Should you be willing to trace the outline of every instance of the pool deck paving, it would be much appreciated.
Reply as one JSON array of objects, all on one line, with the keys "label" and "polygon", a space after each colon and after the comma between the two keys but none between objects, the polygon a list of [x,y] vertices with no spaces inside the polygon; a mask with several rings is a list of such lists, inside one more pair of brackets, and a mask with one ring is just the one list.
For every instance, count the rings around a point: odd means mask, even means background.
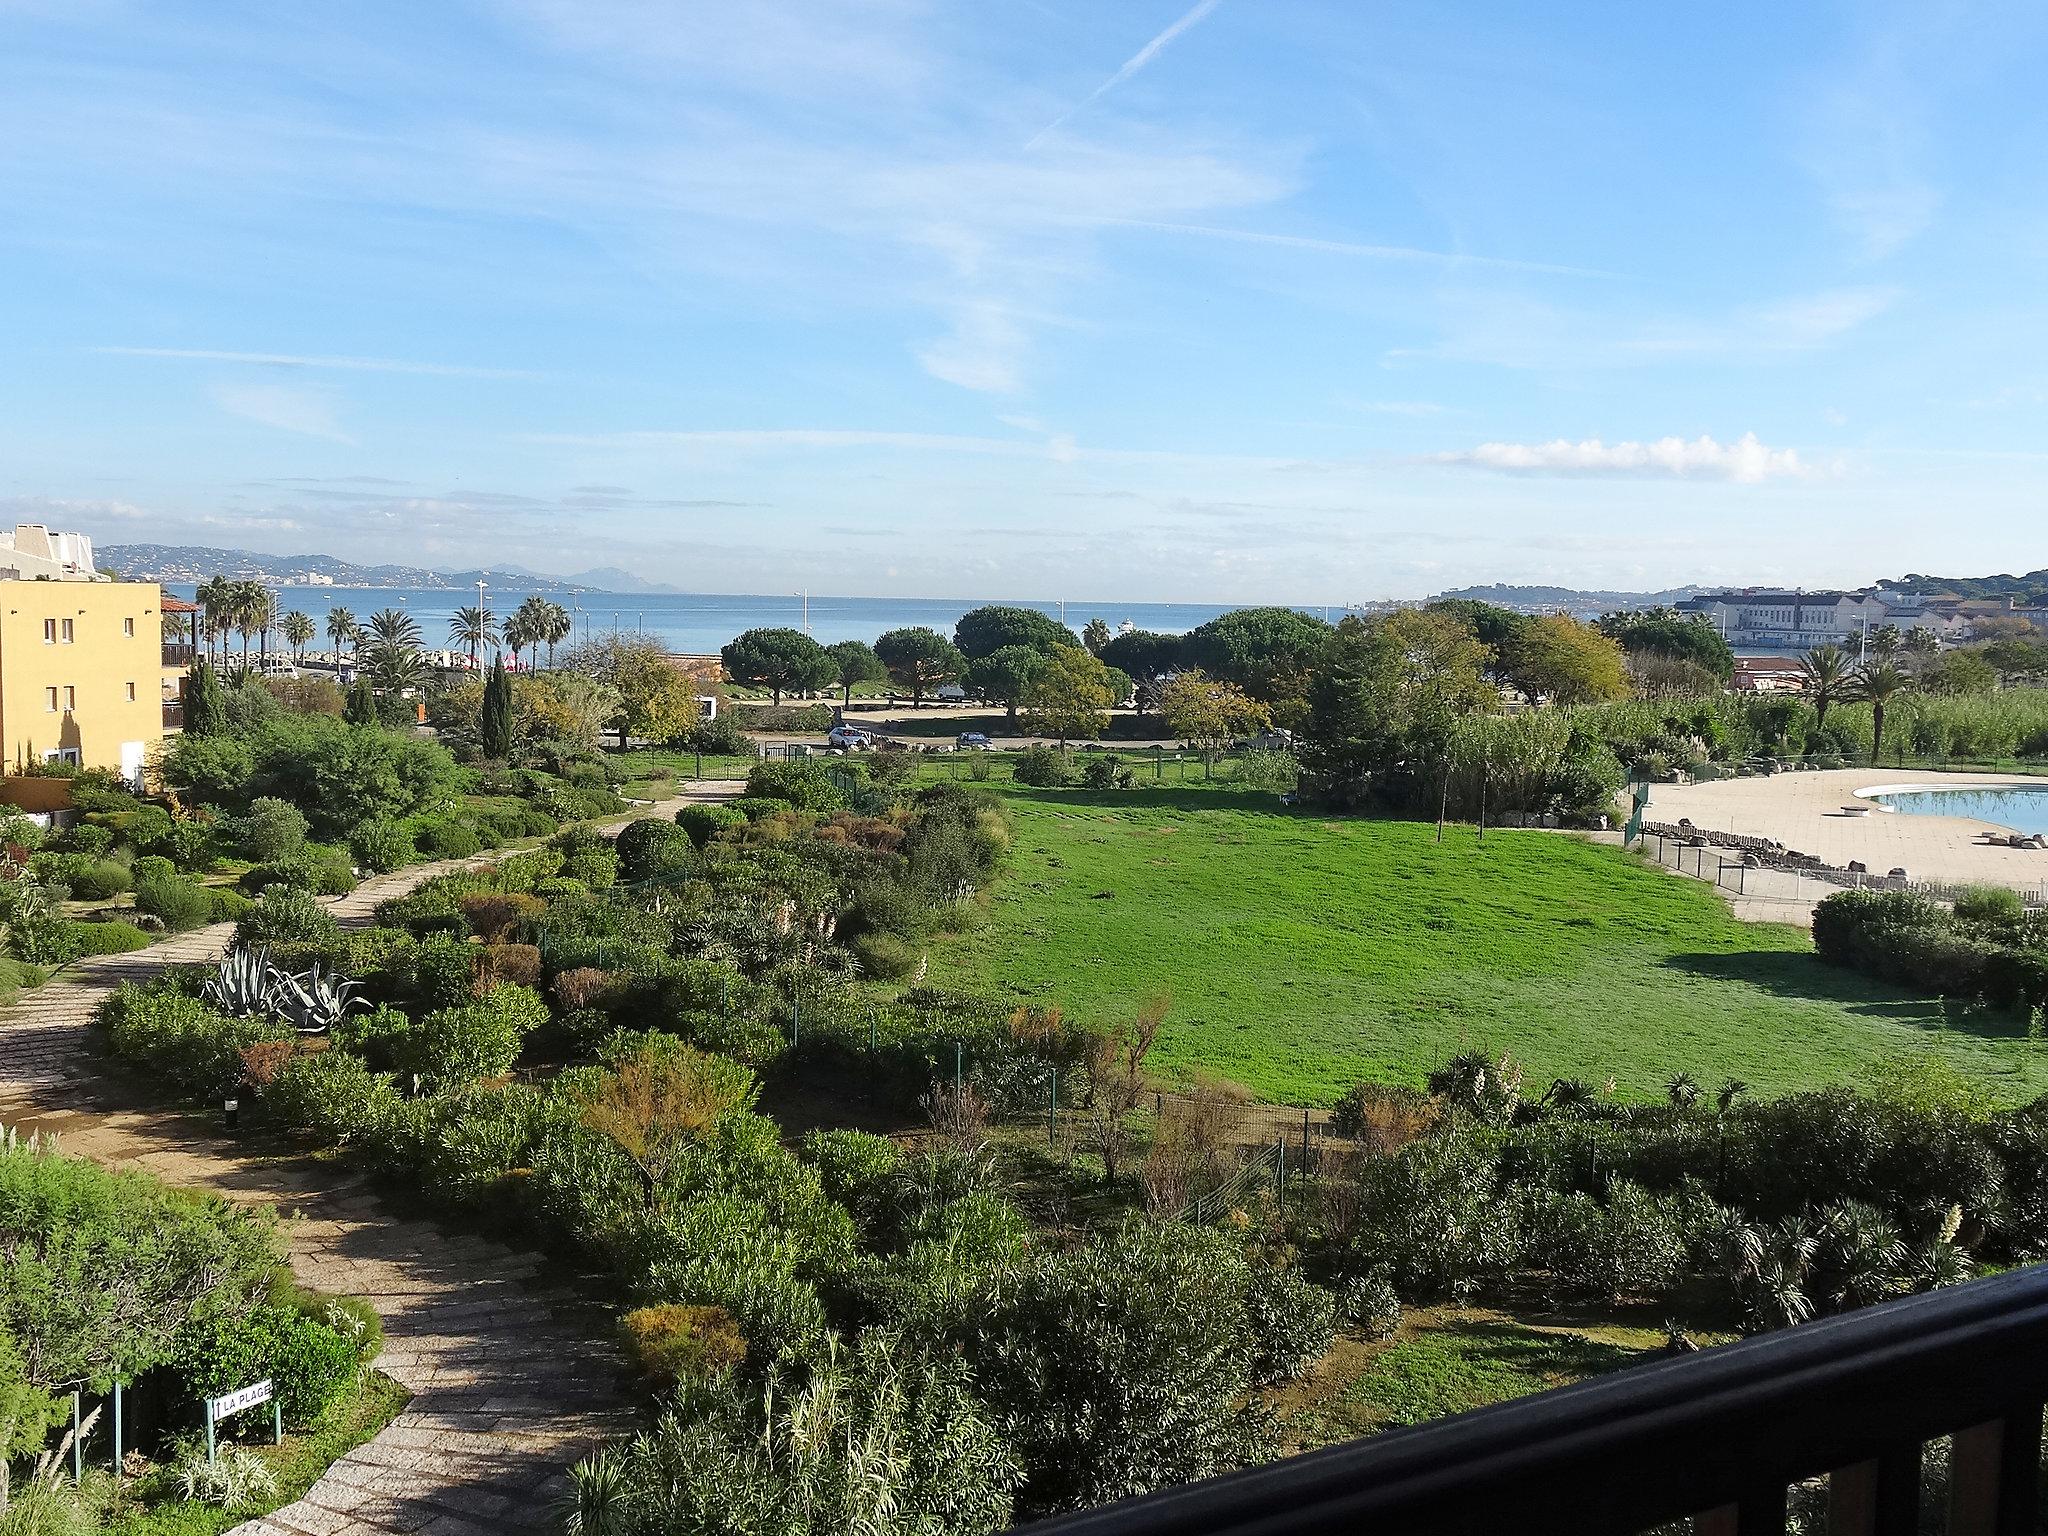
[{"label": "pool deck paving", "polygon": [[[219,924],[162,941],[146,950],[82,961],[0,1012],[0,1124],[57,1136],[60,1150],[113,1167],[143,1168],[168,1182],[277,1211],[295,1276],[308,1287],[367,1299],[383,1319],[386,1340],[376,1366],[414,1395],[406,1408],[372,1439],[336,1461],[297,1502],[236,1527],[231,1536],[447,1536],[554,1529],[569,1465],[636,1424],[609,1338],[609,1314],[546,1279],[539,1256],[393,1210],[348,1162],[252,1150],[218,1129],[218,1117],[140,1108],[133,1088],[106,1073],[89,1029],[98,1004],[123,980],[147,981],[169,966],[209,961],[225,951],[233,925]],[[370,922],[377,904],[439,874],[483,859],[420,865],[373,879],[328,905],[344,924]],[[683,805],[730,798],[742,787],[735,782],[708,782],[634,814],[668,817]]]},{"label": "pool deck paving", "polygon": [[[1684,785],[1654,785],[1646,818],[1672,824],[1684,818],[1700,829],[1771,839],[1841,869],[1858,860],[1877,876],[1903,867],[1911,880],[1961,884],[1992,884],[2030,891],[2048,884],[2048,851],[1995,846],[1981,840],[1983,833],[2007,831],[1992,823],[1960,817],[1899,813],[1883,807],[1860,792],[1907,787],[1981,788],[2029,783],[2025,776],[1884,769],[1880,767],[1775,774]],[[1869,806],[1868,815],[1843,814],[1849,806]],[[2030,781],[2048,791],[2048,778]]]}]

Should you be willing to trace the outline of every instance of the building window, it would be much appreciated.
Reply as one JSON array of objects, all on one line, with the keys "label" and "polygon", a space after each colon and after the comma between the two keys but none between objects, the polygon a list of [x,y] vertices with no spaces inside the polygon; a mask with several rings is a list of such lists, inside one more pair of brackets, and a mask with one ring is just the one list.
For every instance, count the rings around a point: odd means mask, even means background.
[{"label": "building window", "polygon": [[81,754],[79,748],[61,748],[44,751],[43,760],[47,763],[61,762],[75,765],[81,763]]},{"label": "building window", "polygon": [[126,684],[126,697],[128,702],[135,702],[137,695],[137,685],[131,681]]},{"label": "building window", "polygon": [[73,643],[74,637],[74,619],[66,618],[61,621],[61,641],[66,644]]},{"label": "building window", "polygon": [[67,711],[75,711],[76,701],[76,694],[75,685],[64,685],[64,706]]},{"label": "building window", "polygon": [[45,618],[43,627],[44,631],[43,636],[45,644],[56,644],[57,632],[57,621],[53,618]]},{"label": "building window", "polygon": [[127,638],[133,638],[135,634],[135,619],[127,616],[123,621],[123,635]]},{"label": "building window", "polygon": [[55,712],[59,706],[59,691],[56,686],[46,687],[46,708],[48,712]]}]

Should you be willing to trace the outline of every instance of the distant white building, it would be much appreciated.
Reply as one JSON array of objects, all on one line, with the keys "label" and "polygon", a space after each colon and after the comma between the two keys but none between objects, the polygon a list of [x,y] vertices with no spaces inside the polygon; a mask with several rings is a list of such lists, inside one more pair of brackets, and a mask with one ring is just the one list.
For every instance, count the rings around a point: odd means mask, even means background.
[{"label": "distant white building", "polygon": [[1740,591],[1699,594],[1676,605],[1680,612],[1703,615],[1734,646],[1781,647],[1804,650],[1828,643],[1844,644],[1860,638],[1864,631],[1890,622],[1891,606],[1873,591],[1853,592],[1746,589]]},{"label": "distant white building", "polygon": [[98,580],[90,536],[76,532],[52,532],[43,524],[18,524],[11,532],[0,530],[0,579],[85,581]]}]

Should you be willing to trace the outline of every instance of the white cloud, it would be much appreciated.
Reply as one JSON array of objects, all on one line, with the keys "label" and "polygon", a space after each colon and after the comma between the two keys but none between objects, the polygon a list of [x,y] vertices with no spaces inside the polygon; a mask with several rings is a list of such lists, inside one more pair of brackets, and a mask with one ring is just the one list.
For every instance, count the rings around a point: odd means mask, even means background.
[{"label": "white cloud", "polygon": [[1726,445],[1707,435],[1691,441],[1669,436],[1652,442],[1625,441],[1607,444],[1596,438],[1575,443],[1562,439],[1540,444],[1486,443],[1474,448],[1430,456],[1427,462],[1486,469],[1509,474],[1711,479],[1751,484],[1774,478],[1800,478],[1810,473],[1793,449],[1770,449],[1749,432]]},{"label": "white cloud", "polygon": [[96,354],[156,358],[225,362],[291,369],[354,371],[478,378],[533,379],[541,376],[534,372],[386,359],[126,346],[102,346],[89,349]]},{"label": "white cloud", "polygon": [[86,527],[93,523],[107,521],[140,521],[152,515],[145,508],[121,500],[38,496],[0,496],[0,521],[30,521],[69,528]]},{"label": "white cloud", "polygon": [[1121,227],[1241,243],[1265,245],[1311,252],[1393,261],[1439,263],[1542,274],[1611,279],[1619,274],[1604,270],[1413,247],[1366,243],[1221,227],[1128,218],[1106,218],[1098,221],[1103,227]]},{"label": "white cloud", "polygon": [[220,384],[212,391],[215,402],[228,414],[286,432],[347,444],[355,441],[340,426],[326,392],[296,386],[276,384]]}]

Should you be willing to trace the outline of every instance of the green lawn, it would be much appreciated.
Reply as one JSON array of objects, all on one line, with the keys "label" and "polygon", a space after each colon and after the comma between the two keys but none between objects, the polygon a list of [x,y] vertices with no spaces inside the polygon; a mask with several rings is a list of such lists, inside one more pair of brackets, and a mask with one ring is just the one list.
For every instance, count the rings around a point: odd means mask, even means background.
[{"label": "green lawn", "polygon": [[1282,1402],[1284,1434],[1296,1449],[1307,1449],[1472,1410],[1655,1359],[1664,1343],[1663,1333],[1625,1326],[1597,1325],[1586,1331],[1533,1327],[1494,1312],[1449,1310],[1424,1315],[1383,1346],[1340,1345],[1323,1367],[1338,1378],[1326,1384],[1311,1380],[1300,1404]]},{"label": "green lawn", "polygon": [[1058,1004],[1081,1020],[1110,1021],[1164,990],[1173,1003],[1152,1067],[1171,1074],[1204,1067],[1283,1103],[1327,1103],[1360,1078],[1418,1084],[1432,1067],[1468,1047],[1514,1053],[1537,1091],[1556,1075],[1615,1080],[1623,1095],[1651,1096],[1680,1069],[1711,1087],[1732,1075],[1765,1092],[1859,1078],[1873,1063],[1902,1051],[1931,1047],[2016,1101],[2048,1088],[2048,1044],[2028,1039],[2025,1022],[1913,998],[1817,961],[1803,930],[1737,922],[1708,886],[1647,867],[1622,851],[1551,833],[1452,829],[1439,847],[1430,824],[1322,818],[1283,810],[1274,798],[1193,786],[1097,795],[1002,788],[1016,832],[1012,867],[997,886],[987,927],[944,942],[933,953],[930,983]]}]

